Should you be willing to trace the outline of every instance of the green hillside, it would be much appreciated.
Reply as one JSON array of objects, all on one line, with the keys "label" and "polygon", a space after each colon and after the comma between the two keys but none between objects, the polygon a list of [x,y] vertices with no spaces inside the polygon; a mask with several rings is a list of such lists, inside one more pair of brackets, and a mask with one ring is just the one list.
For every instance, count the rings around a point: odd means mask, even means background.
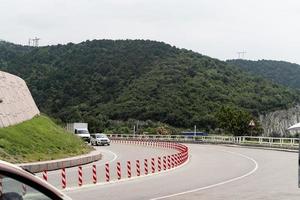
[{"label": "green hillside", "polygon": [[253,61],[247,60],[228,60],[227,62],[231,64],[233,64],[240,67],[245,70],[256,75],[260,75],[265,78],[276,83],[284,85],[292,88],[299,89],[300,89],[300,65],[292,63],[282,61],[264,60]]},{"label": "green hillside", "polygon": [[56,159],[68,157],[77,155],[85,153],[88,153],[91,149],[86,145],[76,136],[67,132],[63,129],[58,126],[52,121],[47,117],[42,115],[34,118],[30,120],[17,125],[4,128],[0,128],[0,154],[1,160],[4,160],[15,163],[35,161]]},{"label": "green hillside", "polygon": [[121,121],[132,119],[157,121],[177,127],[192,127],[196,123],[198,128],[207,129],[217,127],[216,113],[224,106],[230,106],[248,111],[255,115],[269,111],[289,107],[299,100],[299,95],[292,90],[263,79],[245,72],[239,68],[218,60],[187,50],[174,47],[164,43],[145,40],[95,40],[83,42],[79,44],[72,44],[30,48],[15,46],[9,43],[2,43],[2,48],[9,46],[10,56],[4,56],[0,53],[0,69],[18,75],[26,80],[35,99],[41,111],[64,122],[79,121],[85,121],[89,123],[92,131],[100,131],[110,126],[110,120]]}]

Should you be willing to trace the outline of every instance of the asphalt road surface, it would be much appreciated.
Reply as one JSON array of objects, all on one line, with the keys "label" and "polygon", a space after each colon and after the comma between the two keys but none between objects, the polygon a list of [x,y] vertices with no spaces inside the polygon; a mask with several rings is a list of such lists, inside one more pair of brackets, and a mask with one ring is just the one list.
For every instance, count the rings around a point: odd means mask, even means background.
[{"label": "asphalt road surface", "polygon": [[[221,200],[221,199],[240,200],[258,199],[265,200],[280,200],[284,199],[295,200],[300,198],[300,189],[297,188],[297,176],[298,155],[294,153],[266,150],[252,149],[211,145],[205,145],[194,144],[188,145],[190,149],[190,159],[188,163],[181,167],[171,171],[163,173],[115,183],[98,185],[66,190],[64,192],[75,200],[98,200],[102,199],[109,200],[118,200],[123,199],[127,200],[160,199],[170,199],[179,200],[183,199],[194,200],[198,199]],[[114,154],[118,156],[118,159],[133,159],[146,157],[154,154],[159,155],[165,154],[166,149],[159,149],[118,144],[114,144],[110,147],[105,149],[109,153],[103,158],[113,162]]]}]

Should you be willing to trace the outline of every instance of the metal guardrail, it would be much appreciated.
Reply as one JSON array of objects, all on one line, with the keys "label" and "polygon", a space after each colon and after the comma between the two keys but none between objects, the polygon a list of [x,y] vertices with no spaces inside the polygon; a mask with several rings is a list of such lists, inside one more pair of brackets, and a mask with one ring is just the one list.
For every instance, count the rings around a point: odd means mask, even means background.
[{"label": "metal guardrail", "polygon": [[173,135],[144,135],[122,134],[108,134],[108,137],[112,138],[129,139],[143,139],[154,140],[182,142],[205,143],[218,143],[229,144],[250,145],[263,146],[274,147],[293,148],[297,148],[299,144],[299,138],[286,138],[264,137],[242,136],[233,137],[235,136],[195,136]]}]

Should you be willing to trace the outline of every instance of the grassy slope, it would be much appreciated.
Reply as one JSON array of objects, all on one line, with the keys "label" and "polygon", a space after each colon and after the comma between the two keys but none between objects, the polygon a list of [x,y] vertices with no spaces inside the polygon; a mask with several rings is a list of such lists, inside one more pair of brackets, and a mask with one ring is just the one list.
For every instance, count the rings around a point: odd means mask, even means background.
[{"label": "grassy slope", "polygon": [[0,155],[1,159],[11,162],[24,162],[46,160],[57,159],[87,153],[90,151],[90,148],[83,143],[80,139],[73,135],[67,132],[62,128],[58,126],[51,120],[47,117],[42,115],[34,118],[33,119],[14,126],[9,127],[0,129]]}]

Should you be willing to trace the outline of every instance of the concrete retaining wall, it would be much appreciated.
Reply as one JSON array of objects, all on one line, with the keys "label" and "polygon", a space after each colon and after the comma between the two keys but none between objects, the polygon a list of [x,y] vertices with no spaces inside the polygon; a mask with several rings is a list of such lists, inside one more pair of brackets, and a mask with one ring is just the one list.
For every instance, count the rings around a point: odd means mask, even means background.
[{"label": "concrete retaining wall", "polygon": [[40,114],[40,113],[36,105],[26,84],[24,80],[14,75],[0,71],[0,128],[20,123],[24,121],[32,119],[35,116]]}]

